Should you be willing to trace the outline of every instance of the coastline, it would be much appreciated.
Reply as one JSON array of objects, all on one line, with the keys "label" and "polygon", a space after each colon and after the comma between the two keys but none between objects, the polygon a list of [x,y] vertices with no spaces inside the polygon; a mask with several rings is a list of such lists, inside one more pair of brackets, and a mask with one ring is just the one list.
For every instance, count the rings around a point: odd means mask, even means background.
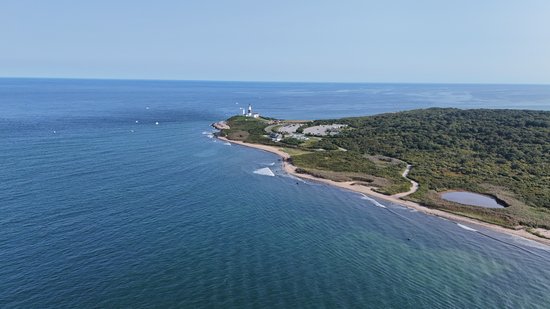
[{"label": "coastline", "polygon": [[239,141],[230,140],[224,137],[216,136],[219,139],[230,143],[261,150],[275,154],[282,158],[282,165],[285,172],[299,178],[330,185],[336,187],[384,200],[390,202],[431,215],[450,220],[458,224],[471,224],[502,233],[523,238],[540,243],[545,245],[550,246],[550,239],[542,238],[528,232],[524,229],[520,229],[516,230],[474,219],[423,206],[415,202],[403,200],[399,198],[412,193],[413,187],[410,191],[389,196],[373,191],[372,188],[360,185],[356,185],[352,182],[337,182],[332,180],[316,177],[308,174],[304,174],[296,172],[297,167],[288,162],[290,155],[274,146],[247,143]]}]

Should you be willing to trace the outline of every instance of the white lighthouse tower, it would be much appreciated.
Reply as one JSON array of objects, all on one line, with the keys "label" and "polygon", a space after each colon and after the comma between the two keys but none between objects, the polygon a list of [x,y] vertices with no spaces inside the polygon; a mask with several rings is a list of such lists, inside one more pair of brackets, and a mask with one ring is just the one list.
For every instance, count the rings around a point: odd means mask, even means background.
[{"label": "white lighthouse tower", "polygon": [[248,111],[247,115],[248,117],[252,117],[252,107],[250,103],[248,106]]}]

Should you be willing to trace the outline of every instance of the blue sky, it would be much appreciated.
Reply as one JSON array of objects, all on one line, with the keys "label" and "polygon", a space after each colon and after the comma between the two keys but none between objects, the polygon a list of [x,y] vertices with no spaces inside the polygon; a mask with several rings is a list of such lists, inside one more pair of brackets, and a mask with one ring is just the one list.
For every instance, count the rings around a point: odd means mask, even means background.
[{"label": "blue sky", "polygon": [[445,1],[441,0],[335,1],[241,1],[177,1],[173,0],[143,1],[115,1],[3,0],[0,4],[0,77],[54,77],[220,80],[371,82],[539,83],[550,83],[550,0],[469,0]]}]

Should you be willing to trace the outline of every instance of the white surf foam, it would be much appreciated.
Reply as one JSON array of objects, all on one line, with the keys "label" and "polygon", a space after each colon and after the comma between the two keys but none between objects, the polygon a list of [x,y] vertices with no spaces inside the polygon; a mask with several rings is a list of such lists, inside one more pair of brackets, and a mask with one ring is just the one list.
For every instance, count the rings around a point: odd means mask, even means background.
[{"label": "white surf foam", "polygon": [[263,162],[258,163],[263,166],[274,166],[275,164],[275,162],[269,163]]},{"label": "white surf foam", "polygon": [[266,167],[254,171],[253,173],[266,176],[275,176],[275,175],[272,170]]},{"label": "white surf foam", "polygon": [[223,145],[231,146],[231,143],[227,142],[224,142]]},{"label": "white surf foam", "polygon": [[519,236],[514,235],[513,234],[511,238],[514,243],[526,246],[543,250],[548,251],[550,252],[550,246],[545,245]]},{"label": "white surf foam", "polygon": [[470,227],[463,225],[459,223],[457,223],[458,226],[466,230],[476,232],[478,231]]},{"label": "white surf foam", "polygon": [[307,182],[301,178],[295,176],[287,173],[284,173],[280,176],[285,177],[286,177],[302,183],[306,183],[310,185],[314,185],[317,183],[313,182]]},{"label": "white surf foam", "polygon": [[363,194],[362,195],[361,199],[370,201],[371,202],[376,206],[383,208],[387,208],[387,207],[383,205],[374,199],[367,196]]}]

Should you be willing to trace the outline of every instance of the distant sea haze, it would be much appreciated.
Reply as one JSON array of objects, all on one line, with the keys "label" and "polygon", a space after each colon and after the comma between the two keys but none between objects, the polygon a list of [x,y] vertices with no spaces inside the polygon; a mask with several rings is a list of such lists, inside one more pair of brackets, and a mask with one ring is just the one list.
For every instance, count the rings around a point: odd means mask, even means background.
[{"label": "distant sea haze", "polygon": [[251,105],[257,113],[287,119],[314,119],[366,115],[427,107],[550,109],[550,86],[504,85],[339,84],[13,79],[0,79],[0,202],[0,308],[130,307],[135,308],[165,307],[284,308],[294,307],[491,308],[547,308],[550,303],[550,251],[541,245],[474,226],[466,226],[320,184],[299,181],[282,172],[277,156],[236,145],[230,146],[210,136],[210,124],[238,113],[240,107]]}]

